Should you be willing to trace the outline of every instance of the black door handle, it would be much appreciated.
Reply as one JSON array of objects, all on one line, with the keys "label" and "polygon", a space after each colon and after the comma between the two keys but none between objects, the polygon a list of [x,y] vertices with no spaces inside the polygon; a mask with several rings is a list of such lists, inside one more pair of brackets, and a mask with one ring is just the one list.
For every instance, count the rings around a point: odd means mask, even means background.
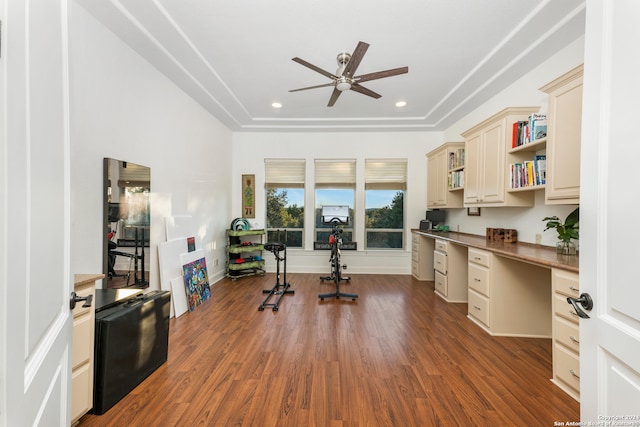
[{"label": "black door handle", "polygon": [[75,309],[76,305],[76,303],[81,301],[85,301],[85,303],[81,306],[85,308],[90,307],[91,307],[92,302],[93,298],[93,294],[91,294],[85,297],[81,297],[77,295],[74,290],[71,294],[70,304],[70,308],[71,310]]},{"label": "black door handle", "polygon": [[591,317],[585,313],[577,304],[578,302],[586,310],[591,310],[593,307],[593,301],[591,297],[588,293],[582,293],[579,298],[567,297],[567,302],[572,305],[577,314],[581,318],[587,319]]}]

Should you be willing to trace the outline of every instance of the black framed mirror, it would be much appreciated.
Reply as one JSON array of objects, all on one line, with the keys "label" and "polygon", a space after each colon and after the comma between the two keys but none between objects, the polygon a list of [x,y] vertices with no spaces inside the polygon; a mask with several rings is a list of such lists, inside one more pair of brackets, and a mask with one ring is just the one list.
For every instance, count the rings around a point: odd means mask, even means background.
[{"label": "black framed mirror", "polygon": [[150,168],[148,167],[120,160],[105,158],[103,169],[104,193],[103,202],[103,221],[104,225],[103,236],[103,271],[105,275],[105,288],[147,288],[149,284],[150,210]]}]

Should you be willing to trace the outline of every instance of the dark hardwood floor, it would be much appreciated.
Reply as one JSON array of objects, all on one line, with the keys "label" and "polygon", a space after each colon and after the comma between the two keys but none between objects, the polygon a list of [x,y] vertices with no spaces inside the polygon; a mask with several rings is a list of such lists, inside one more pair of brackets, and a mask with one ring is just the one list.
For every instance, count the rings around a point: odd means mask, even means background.
[{"label": "dark hardwood floor", "polygon": [[103,416],[84,415],[80,426],[395,426],[553,426],[555,421],[579,421],[579,404],[551,382],[551,340],[491,337],[466,318],[467,304],[448,304],[433,294],[433,282],[420,282],[408,275],[353,275],[350,284],[341,284],[341,291],[359,293],[359,300],[319,300],[316,294],[333,291],[334,284],[319,281],[317,274],[287,274],[295,295],[285,295],[277,312],[257,310],[264,298],[263,289],[271,288],[276,279],[274,274],[232,280],[226,279],[212,285],[212,298],[192,312],[171,320],[168,361]]}]

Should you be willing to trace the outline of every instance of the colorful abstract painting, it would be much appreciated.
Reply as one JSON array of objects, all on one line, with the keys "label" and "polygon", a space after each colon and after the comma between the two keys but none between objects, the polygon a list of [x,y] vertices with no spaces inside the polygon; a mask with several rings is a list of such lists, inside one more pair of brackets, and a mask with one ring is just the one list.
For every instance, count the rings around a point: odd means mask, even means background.
[{"label": "colorful abstract painting", "polygon": [[191,313],[198,305],[210,298],[210,289],[205,258],[200,259],[183,265],[183,275],[186,292],[188,308]]}]

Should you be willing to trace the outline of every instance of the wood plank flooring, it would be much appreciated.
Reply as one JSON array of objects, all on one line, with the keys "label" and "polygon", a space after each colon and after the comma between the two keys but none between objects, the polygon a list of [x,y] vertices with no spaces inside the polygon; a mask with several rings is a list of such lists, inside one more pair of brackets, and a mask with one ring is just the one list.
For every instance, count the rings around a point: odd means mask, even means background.
[{"label": "wood plank flooring", "polygon": [[491,337],[466,318],[466,304],[447,304],[433,293],[433,282],[420,282],[407,275],[353,275],[350,284],[341,283],[341,291],[359,293],[358,301],[327,299],[321,303],[316,294],[333,291],[334,284],[319,281],[317,274],[287,274],[295,294],[283,296],[278,312],[257,310],[265,296],[261,290],[271,288],[276,280],[274,273],[232,281],[226,278],[212,286],[212,298],[192,312],[171,320],[168,361],[103,416],[84,415],[79,426],[395,426],[493,426],[502,425],[553,426],[555,421],[579,421],[579,404],[552,383],[551,340]]}]

